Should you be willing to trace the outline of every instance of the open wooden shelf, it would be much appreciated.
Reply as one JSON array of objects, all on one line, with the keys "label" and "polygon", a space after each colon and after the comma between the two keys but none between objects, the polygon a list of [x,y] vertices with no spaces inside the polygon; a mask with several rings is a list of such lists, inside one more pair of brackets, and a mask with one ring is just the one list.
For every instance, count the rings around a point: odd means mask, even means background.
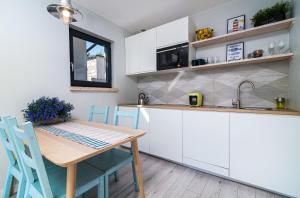
[{"label": "open wooden shelf", "polygon": [[240,65],[259,64],[272,62],[281,61],[288,61],[292,59],[293,55],[293,53],[286,53],[288,54],[283,54],[268,56],[266,56],[258,58],[245,59],[237,61],[227,62],[223,62],[198,66],[190,66],[185,68],[175,69],[165,70],[153,72],[137,74],[129,75],[132,76],[140,76],[155,75],[160,74],[177,73],[185,71],[192,71],[205,70],[218,68],[222,68],[235,66]]},{"label": "open wooden shelf", "polygon": [[258,58],[245,59],[237,61],[228,62],[224,62],[212,64],[210,64],[199,66],[190,67],[190,70],[194,71],[195,70],[199,70],[215,68],[221,68],[234,66],[239,65],[240,65],[259,64],[271,62],[282,61],[287,60],[291,60],[292,56],[293,58],[293,53],[290,53],[286,54],[282,54],[278,55],[266,56]]},{"label": "open wooden shelf", "polygon": [[294,18],[292,18],[286,20],[269,24],[244,30],[224,35],[217,36],[209,39],[198,41],[193,42],[190,44],[196,48],[217,44],[228,42],[240,39],[252,37],[260,35],[278,31],[286,29],[288,29],[292,26],[294,22]]}]

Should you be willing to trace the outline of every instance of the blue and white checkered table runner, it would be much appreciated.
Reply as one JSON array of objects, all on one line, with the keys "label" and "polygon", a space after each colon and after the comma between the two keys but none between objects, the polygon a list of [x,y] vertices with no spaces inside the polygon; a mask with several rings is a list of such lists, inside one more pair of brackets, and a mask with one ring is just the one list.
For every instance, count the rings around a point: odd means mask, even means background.
[{"label": "blue and white checkered table runner", "polygon": [[86,125],[73,122],[66,122],[68,123],[63,123],[54,125],[46,126],[39,127],[39,128],[48,133],[57,136],[63,137],[72,141],[91,147],[96,149],[100,149],[108,146],[114,143],[115,142],[126,139],[126,138],[130,137],[129,135],[122,133],[106,129],[102,129]]}]

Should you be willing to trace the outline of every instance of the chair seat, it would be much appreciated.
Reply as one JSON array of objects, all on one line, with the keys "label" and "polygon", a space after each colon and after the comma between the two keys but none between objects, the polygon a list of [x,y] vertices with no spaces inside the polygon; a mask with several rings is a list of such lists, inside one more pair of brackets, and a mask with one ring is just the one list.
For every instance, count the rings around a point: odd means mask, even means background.
[{"label": "chair seat", "polygon": [[100,170],[107,173],[108,172],[110,173],[132,161],[132,157],[131,153],[118,149],[113,149],[111,150],[87,160],[87,163]]},{"label": "chair seat", "polygon": [[[63,168],[56,165],[50,161],[43,157],[44,164],[45,166],[46,171],[47,169],[47,174],[52,174],[56,172],[61,171]],[[38,178],[37,174],[35,170],[32,170],[32,172],[34,179],[37,179]]]},{"label": "chair seat", "polygon": [[[104,174],[103,172],[91,166],[86,163],[80,163],[77,165],[76,186],[76,196],[80,195],[99,184],[99,180]],[[50,169],[46,169],[49,181],[53,194],[54,198],[61,197],[65,197],[66,191],[66,185],[67,169],[65,168],[61,168],[59,169],[54,172]],[[37,190],[41,191],[40,185],[38,181],[37,180],[34,184]],[[50,173],[47,172],[50,171]]]}]

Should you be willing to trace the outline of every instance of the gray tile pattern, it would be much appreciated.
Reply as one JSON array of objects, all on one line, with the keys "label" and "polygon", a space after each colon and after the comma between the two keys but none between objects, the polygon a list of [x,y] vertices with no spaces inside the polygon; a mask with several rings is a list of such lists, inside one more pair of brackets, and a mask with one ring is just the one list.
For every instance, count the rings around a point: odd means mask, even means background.
[{"label": "gray tile pattern", "polygon": [[204,95],[204,105],[231,106],[233,98],[236,98],[236,90],[239,83],[243,80],[251,80],[256,84],[256,89],[252,90],[247,84],[242,87],[242,95],[241,95],[243,106],[274,107],[274,98],[279,96],[288,98],[288,63],[284,61],[283,62],[260,64],[262,65],[248,65],[204,71],[189,72],[169,74],[155,75],[138,78],[138,88],[148,94],[150,99],[150,104],[188,104],[188,95],[190,92],[199,91]]}]

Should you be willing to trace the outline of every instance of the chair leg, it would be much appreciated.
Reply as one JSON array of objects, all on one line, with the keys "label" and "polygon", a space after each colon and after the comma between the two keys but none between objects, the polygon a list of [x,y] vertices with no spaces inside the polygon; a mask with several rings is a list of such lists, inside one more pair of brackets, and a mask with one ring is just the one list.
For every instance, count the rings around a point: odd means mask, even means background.
[{"label": "chair leg", "polygon": [[105,195],[105,191],[106,193],[105,188],[105,183],[104,178],[106,177],[101,177],[100,181],[98,185],[98,198],[106,198]]},{"label": "chair leg", "polygon": [[29,194],[29,188],[28,184],[26,184],[24,196],[24,198],[31,198]]},{"label": "chair leg", "polygon": [[119,173],[120,172],[116,171],[115,170],[114,175],[115,182],[118,182],[119,180]]},{"label": "chair leg", "polygon": [[17,198],[23,198],[25,193],[26,181],[25,177],[23,175],[20,179],[19,184],[18,182],[18,187]]},{"label": "chair leg", "polygon": [[107,173],[104,177],[105,180],[104,183],[105,188],[104,186],[105,190],[104,189],[105,192],[105,198],[109,198],[109,176]]},{"label": "chair leg", "polygon": [[13,177],[10,173],[10,168],[7,174],[6,181],[4,189],[3,197],[5,198],[9,198],[10,196],[11,189],[13,186],[12,187],[13,182],[12,184]]},{"label": "chair leg", "polygon": [[137,182],[136,173],[134,161],[133,159],[131,163],[132,167],[133,176],[134,184],[134,188],[135,192],[139,192],[139,188]]}]

